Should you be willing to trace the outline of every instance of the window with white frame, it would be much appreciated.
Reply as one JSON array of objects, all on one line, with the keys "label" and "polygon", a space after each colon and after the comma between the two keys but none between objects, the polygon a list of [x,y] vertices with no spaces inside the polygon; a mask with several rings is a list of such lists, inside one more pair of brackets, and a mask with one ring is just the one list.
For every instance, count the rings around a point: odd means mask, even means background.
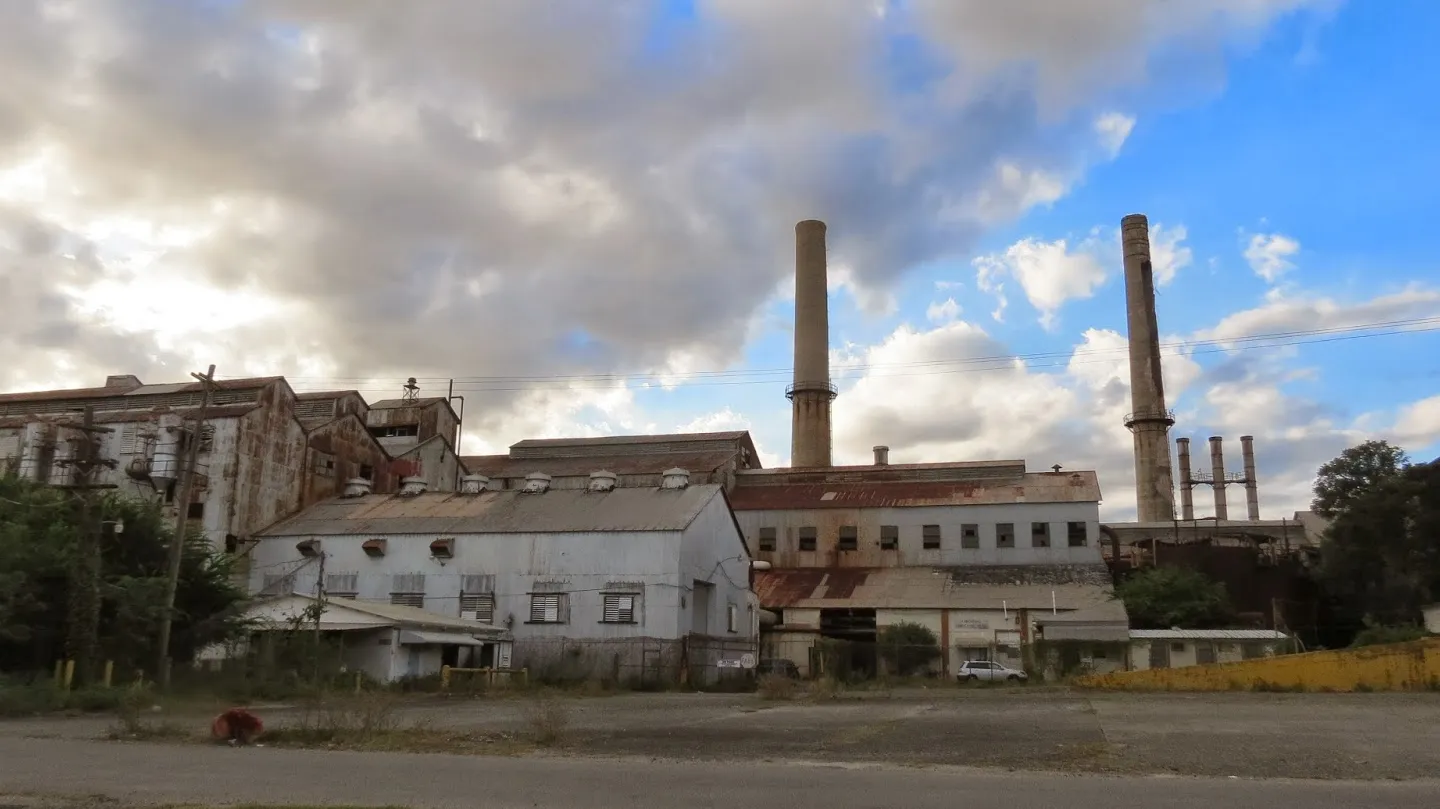
[{"label": "window with white frame", "polygon": [[563,623],[566,619],[566,594],[557,592],[531,593],[529,623]]},{"label": "window with white frame", "polygon": [[733,603],[727,603],[727,631],[733,633],[738,632],[738,606]]},{"label": "window with white frame", "polygon": [[602,593],[602,623],[637,623],[637,595],[633,593]]},{"label": "window with white frame", "polygon": [[272,574],[268,573],[264,575],[262,590],[262,595],[271,596],[292,593],[295,585],[295,578],[293,573]]},{"label": "window with white frame", "polygon": [[329,598],[342,599],[355,599],[358,595],[358,572],[340,572],[338,573],[330,573],[325,576],[325,593]]}]

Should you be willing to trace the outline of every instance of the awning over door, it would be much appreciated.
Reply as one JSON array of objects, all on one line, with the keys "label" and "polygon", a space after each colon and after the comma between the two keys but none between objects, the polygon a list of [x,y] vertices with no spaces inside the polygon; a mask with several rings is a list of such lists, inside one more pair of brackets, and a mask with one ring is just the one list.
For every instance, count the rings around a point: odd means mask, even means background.
[{"label": "awning over door", "polygon": [[402,630],[400,634],[400,643],[411,645],[450,645],[481,646],[492,641],[481,640],[469,635],[457,632],[420,631],[408,630]]}]

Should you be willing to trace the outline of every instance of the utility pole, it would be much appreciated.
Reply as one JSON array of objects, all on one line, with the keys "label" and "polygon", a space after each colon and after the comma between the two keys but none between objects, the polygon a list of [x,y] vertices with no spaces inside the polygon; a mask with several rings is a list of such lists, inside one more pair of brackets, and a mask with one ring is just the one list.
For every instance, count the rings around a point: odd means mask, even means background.
[{"label": "utility pole", "polygon": [[82,436],[73,442],[74,452],[72,458],[62,462],[74,471],[73,483],[56,486],[77,495],[80,507],[79,534],[75,558],[71,561],[66,648],[67,656],[74,662],[77,681],[85,685],[93,680],[94,668],[99,656],[99,622],[101,607],[100,581],[102,564],[100,545],[101,520],[93,502],[95,490],[118,488],[113,484],[94,484],[93,478],[97,468],[114,466],[113,461],[101,458],[99,450],[99,435],[112,432],[111,428],[95,427],[93,407],[85,407],[81,426],[69,426],[82,432]]},{"label": "utility pole", "polygon": [[168,567],[157,654],[157,679],[163,691],[169,688],[171,675],[170,644],[176,595],[188,525],[188,514],[193,489],[194,475],[214,381],[215,367],[212,363],[204,375],[194,373],[190,374],[202,383],[203,389],[201,404],[194,422],[194,430],[188,447],[186,465],[179,471],[181,476],[180,492],[177,504],[176,524],[169,548]]},{"label": "utility pole", "polygon": [[318,686],[320,678],[321,636],[321,622],[326,605],[325,572],[326,554],[322,546],[319,555],[319,563],[316,587],[317,600],[315,606],[314,647],[312,651],[313,657],[313,680]]}]

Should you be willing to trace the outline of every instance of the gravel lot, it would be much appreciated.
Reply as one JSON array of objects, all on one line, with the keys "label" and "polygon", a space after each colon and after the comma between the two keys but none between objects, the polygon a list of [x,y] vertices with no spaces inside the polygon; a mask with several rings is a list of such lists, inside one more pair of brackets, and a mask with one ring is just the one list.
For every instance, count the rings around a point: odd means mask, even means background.
[{"label": "gravel lot", "polygon": [[[1124,774],[1148,773],[1322,779],[1414,779],[1440,774],[1440,694],[1117,694],[1023,688],[970,690],[938,688],[845,694],[835,701],[763,701],[753,695],[639,694],[589,698],[563,697],[569,722],[562,751],[568,755],[680,760],[869,763],[912,766],[949,765]],[[407,704],[400,712],[405,722],[464,733],[524,736],[531,702],[523,698],[468,700],[431,698]],[[108,719],[0,721],[0,737],[95,738],[106,731]],[[293,720],[292,711],[275,708],[259,710],[273,728]],[[184,721],[203,729],[204,717],[183,717]]]}]

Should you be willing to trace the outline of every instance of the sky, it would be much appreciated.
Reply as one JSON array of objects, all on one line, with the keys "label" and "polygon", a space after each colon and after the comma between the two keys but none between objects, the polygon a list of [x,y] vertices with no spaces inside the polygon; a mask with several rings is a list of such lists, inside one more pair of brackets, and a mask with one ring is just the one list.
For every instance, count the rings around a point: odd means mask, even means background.
[{"label": "sky", "polygon": [[[213,363],[220,377],[284,374],[297,390],[358,389],[372,400],[393,397],[412,375],[425,393],[465,396],[462,454],[496,453],[523,438],[748,428],[767,467],[788,463],[794,223],[816,217],[828,223],[835,461],[862,464],[884,443],[894,463],[1012,458],[1099,472],[1106,520],[1134,517],[1134,489],[1119,222],[1133,212],[1150,218],[1173,437],[1226,437],[1231,471],[1239,471],[1239,436],[1255,435],[1262,517],[1281,519],[1306,506],[1316,467],[1358,441],[1384,437],[1424,461],[1440,451],[1440,265],[1428,227],[1440,202],[1440,104],[1435,89],[1440,3],[1319,0],[888,0],[434,0],[413,4],[360,0],[45,0],[0,5],[0,391],[92,386],[125,372],[149,382],[179,381]],[[1213,514],[1209,489],[1196,491],[1197,515]]]}]

